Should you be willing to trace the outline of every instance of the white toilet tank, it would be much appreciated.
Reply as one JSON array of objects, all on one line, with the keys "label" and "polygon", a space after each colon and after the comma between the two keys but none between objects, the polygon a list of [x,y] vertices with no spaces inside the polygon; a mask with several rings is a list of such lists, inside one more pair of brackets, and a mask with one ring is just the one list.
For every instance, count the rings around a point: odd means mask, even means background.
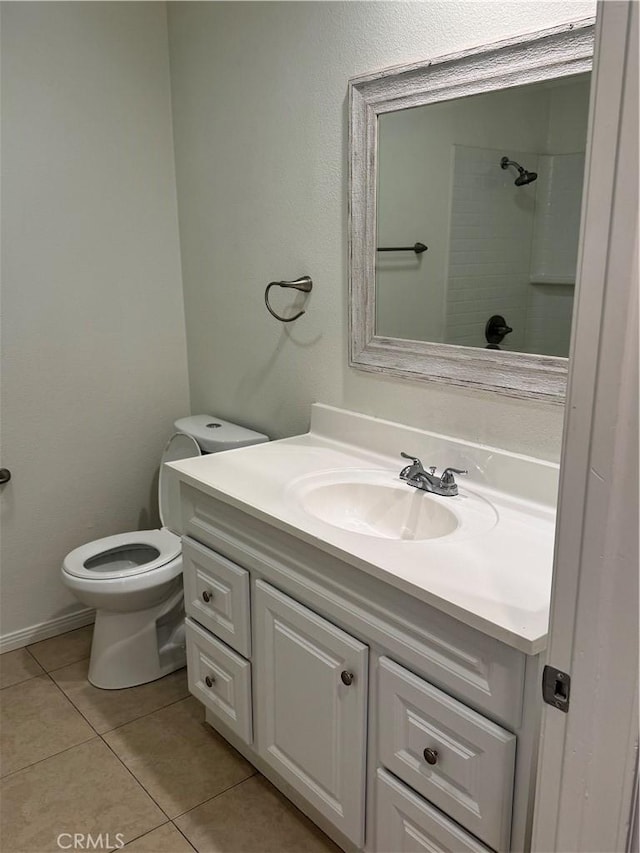
[{"label": "white toilet tank", "polygon": [[210,415],[195,415],[175,420],[174,427],[177,432],[187,434],[196,440],[200,448],[207,453],[212,453],[266,442],[270,439],[265,435]]},{"label": "white toilet tank", "polygon": [[172,519],[178,519],[180,510],[179,482],[172,472],[165,469],[164,463],[198,456],[203,453],[213,453],[268,442],[269,438],[265,435],[207,414],[184,417],[175,421],[174,426],[176,432],[169,440],[162,454],[158,487],[158,502],[161,525],[176,533]]}]

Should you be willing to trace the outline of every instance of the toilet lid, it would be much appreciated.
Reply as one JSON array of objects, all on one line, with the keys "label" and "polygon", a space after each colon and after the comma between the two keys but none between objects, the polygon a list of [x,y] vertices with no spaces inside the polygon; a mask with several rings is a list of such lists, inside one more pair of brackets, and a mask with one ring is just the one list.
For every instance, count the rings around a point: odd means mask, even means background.
[{"label": "toilet lid", "polygon": [[83,579],[119,579],[148,572],[165,565],[181,555],[181,540],[167,529],[157,530],[135,531],[115,535],[90,542],[70,552],[63,561],[63,569],[68,574]]},{"label": "toilet lid", "polygon": [[164,463],[201,456],[202,452],[196,440],[192,437],[186,434],[178,432],[173,435],[166,444],[162,456],[159,474],[158,491],[158,501],[159,513],[162,526],[171,529],[171,520],[179,518],[180,504],[179,485],[174,473],[165,469]]},{"label": "toilet lid", "polygon": [[192,415],[176,420],[173,427],[178,431],[194,437],[202,450],[208,453],[212,453],[234,449],[266,442],[270,439],[263,434],[209,414],[203,415]]}]

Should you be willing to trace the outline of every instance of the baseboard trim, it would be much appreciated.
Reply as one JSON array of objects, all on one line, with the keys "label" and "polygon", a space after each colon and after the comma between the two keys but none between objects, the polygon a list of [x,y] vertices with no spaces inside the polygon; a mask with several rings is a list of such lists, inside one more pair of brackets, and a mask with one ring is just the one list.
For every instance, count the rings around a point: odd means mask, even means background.
[{"label": "baseboard trim", "polygon": [[95,621],[95,609],[86,608],[68,615],[59,617],[4,635],[0,637],[0,654],[17,649],[36,642],[91,624]]}]

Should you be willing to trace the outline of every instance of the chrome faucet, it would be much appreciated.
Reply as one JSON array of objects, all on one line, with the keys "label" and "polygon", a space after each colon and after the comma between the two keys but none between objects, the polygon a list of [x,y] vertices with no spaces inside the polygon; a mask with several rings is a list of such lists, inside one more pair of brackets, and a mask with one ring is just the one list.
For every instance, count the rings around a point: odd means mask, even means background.
[{"label": "chrome faucet", "polygon": [[458,469],[449,467],[444,470],[441,476],[436,475],[436,466],[429,467],[429,472],[425,471],[419,458],[400,452],[403,458],[411,460],[411,464],[403,468],[399,475],[401,479],[411,486],[441,496],[454,496],[458,494],[458,487],[453,474],[468,474],[467,470]]}]

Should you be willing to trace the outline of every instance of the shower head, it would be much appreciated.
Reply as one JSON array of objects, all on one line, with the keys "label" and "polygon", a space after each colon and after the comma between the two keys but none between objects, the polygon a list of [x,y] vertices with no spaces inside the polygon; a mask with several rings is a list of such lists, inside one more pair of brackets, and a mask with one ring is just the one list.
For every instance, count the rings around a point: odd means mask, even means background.
[{"label": "shower head", "polygon": [[526,185],[535,181],[538,176],[536,172],[530,172],[526,170],[522,169],[520,173],[514,182],[516,186],[521,186]]},{"label": "shower head", "polygon": [[516,167],[519,173],[514,182],[516,186],[522,186],[534,182],[538,176],[536,172],[530,172],[524,169],[521,165],[505,156],[502,156],[500,163],[501,167],[503,170],[508,168],[508,166],[512,165]]}]

